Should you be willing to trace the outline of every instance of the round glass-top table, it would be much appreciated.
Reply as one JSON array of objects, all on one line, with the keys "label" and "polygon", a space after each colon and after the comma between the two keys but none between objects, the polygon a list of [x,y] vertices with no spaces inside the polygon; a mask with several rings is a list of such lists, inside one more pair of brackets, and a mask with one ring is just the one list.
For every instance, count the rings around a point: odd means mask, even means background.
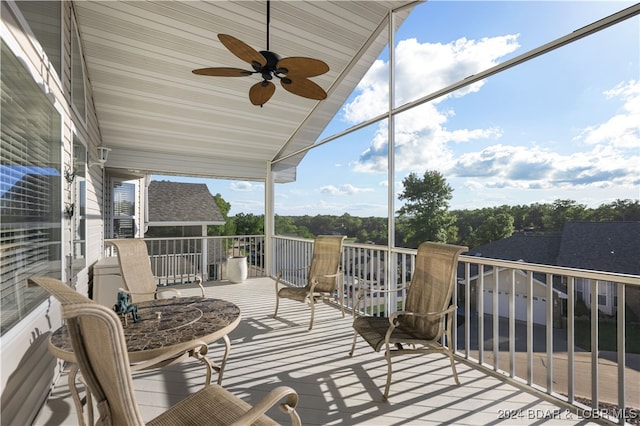
[{"label": "round glass-top table", "polygon": [[[222,376],[230,350],[230,342],[228,335],[239,324],[241,317],[240,309],[233,303],[225,300],[197,297],[176,297],[178,298],[152,300],[136,303],[140,321],[135,323],[130,314],[126,322],[122,316],[124,335],[133,372],[137,370],[136,363],[142,363],[178,351],[182,348],[189,347],[179,356],[175,356],[143,368],[154,368],[173,364],[189,356],[196,358],[205,364],[207,370],[205,385],[210,383],[213,369],[218,372],[218,385],[222,380]],[[69,386],[80,418],[82,414],[82,403],[79,397],[75,382],[78,369],[66,325],[53,332],[49,340],[49,350],[55,356],[72,364],[69,376]],[[225,343],[225,353],[219,366],[206,357],[207,345],[221,339]],[[193,342],[193,348],[188,345]]]}]

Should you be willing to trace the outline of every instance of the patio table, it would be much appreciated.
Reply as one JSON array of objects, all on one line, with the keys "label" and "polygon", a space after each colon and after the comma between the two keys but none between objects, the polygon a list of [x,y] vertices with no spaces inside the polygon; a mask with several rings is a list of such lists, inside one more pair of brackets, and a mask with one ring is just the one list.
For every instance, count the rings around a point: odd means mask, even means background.
[{"label": "patio table", "polygon": [[[153,300],[137,303],[137,309],[141,320],[136,324],[131,318],[123,324],[123,328],[132,370],[136,370],[135,364],[152,359],[190,342],[194,342],[194,349],[176,357],[146,368],[155,368],[173,364],[189,356],[202,361],[206,368],[205,386],[209,384],[213,370],[218,372],[218,385],[221,381],[224,369],[230,350],[230,343],[228,335],[239,324],[241,317],[240,309],[233,303],[225,300],[197,297],[180,297],[176,298]],[[78,369],[66,326],[62,326],[53,333],[49,340],[49,350],[55,356],[71,364],[68,381],[71,392],[77,411],[80,425],[84,425],[83,406],[75,383]],[[206,356],[207,348],[197,348],[195,342],[203,341],[209,344],[221,339],[225,342],[225,353],[219,367]],[[93,424],[91,398],[87,391],[87,401],[89,421]]]}]

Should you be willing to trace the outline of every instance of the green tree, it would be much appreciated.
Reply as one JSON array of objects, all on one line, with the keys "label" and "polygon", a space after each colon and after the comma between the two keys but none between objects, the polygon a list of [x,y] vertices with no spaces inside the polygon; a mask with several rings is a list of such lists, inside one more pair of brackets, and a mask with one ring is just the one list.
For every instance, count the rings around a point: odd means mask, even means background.
[{"label": "green tree", "polygon": [[473,246],[478,246],[509,237],[515,232],[514,219],[510,214],[504,213],[498,213],[498,214],[490,216],[477,228],[475,235],[475,241],[473,242]]},{"label": "green tree", "polygon": [[624,199],[617,199],[617,200],[608,204],[602,204],[592,213],[592,220],[597,221],[640,221],[640,203],[638,200]]},{"label": "green tree", "polygon": [[264,215],[259,215],[239,213],[235,216],[234,220],[235,224],[235,234],[226,234],[229,235],[260,235],[264,234]]},{"label": "green tree", "polygon": [[235,226],[229,225],[229,222],[228,214],[231,208],[231,204],[229,202],[225,201],[221,194],[217,193],[214,197],[214,200],[225,221],[225,225],[211,225],[207,227],[207,235],[211,236],[234,235],[234,232],[229,233],[229,229],[231,228],[235,230]]},{"label": "green tree", "polygon": [[296,217],[275,215],[274,222],[275,232],[277,235],[281,235],[296,236],[304,238],[314,238],[313,234],[310,232],[306,226],[300,225],[296,222],[299,222],[299,218]]},{"label": "green tree", "polygon": [[415,247],[423,241],[448,242],[454,242],[457,238],[457,229],[455,225],[455,217],[448,210],[453,190],[442,175],[436,171],[426,171],[422,177],[414,173],[410,173],[402,182],[404,187],[403,192],[399,195],[399,199],[406,201],[405,205],[398,210],[399,217],[405,219],[408,226],[405,230],[404,242],[410,247]]},{"label": "green tree", "polygon": [[218,193],[214,196],[214,200],[220,211],[224,219],[226,220],[228,216],[228,214],[231,208],[231,204],[223,199],[222,194]]},{"label": "green tree", "polygon": [[554,201],[551,211],[546,214],[543,218],[543,222],[545,230],[552,231],[561,231],[565,222],[585,220],[587,218],[588,212],[585,205],[579,204],[573,200],[561,200],[559,199]]}]

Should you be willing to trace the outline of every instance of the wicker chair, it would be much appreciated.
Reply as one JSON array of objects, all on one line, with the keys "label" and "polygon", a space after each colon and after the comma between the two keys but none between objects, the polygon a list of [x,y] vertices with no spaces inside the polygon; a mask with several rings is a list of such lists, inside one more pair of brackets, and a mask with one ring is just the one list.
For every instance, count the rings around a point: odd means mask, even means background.
[{"label": "wicker chair", "polygon": [[[175,364],[184,360],[193,352],[204,353],[208,352],[208,346],[206,342],[202,341],[192,341],[181,346],[177,346],[161,355],[142,362],[131,365],[131,370],[136,371],[159,368]],[[57,279],[49,277],[33,277],[28,279],[28,284],[30,287],[39,286],[56,298],[62,305],[69,304],[98,305],[94,301],[76,291],[63,282]],[[76,387],[76,380],[79,369],[77,357],[74,351],[74,362],[71,363],[68,379],[68,385],[77,411],[78,419],[78,424],[85,425],[84,416],[83,403],[78,394]],[[90,392],[87,392],[86,396],[89,424],[93,424],[92,396]],[[218,372],[220,381],[222,372]]]},{"label": "wicker chair", "polygon": [[[392,313],[388,318],[382,317],[361,316],[356,318],[353,323],[354,335],[350,356],[354,353],[358,334],[378,353],[384,347],[384,355],[388,365],[387,378],[383,399],[387,400],[390,388],[392,372],[392,356],[439,353],[448,354],[456,384],[459,384],[452,351],[452,319],[457,307],[451,303],[459,254],[469,250],[465,247],[438,243],[425,242],[420,245],[417,253],[415,269],[406,297],[404,310]],[[363,289],[357,292],[356,311],[369,290]],[[395,292],[399,289],[374,291],[378,294],[391,291]],[[446,335],[446,347],[440,342],[442,336]]]},{"label": "wicker chair", "polygon": [[324,299],[335,299],[335,293],[338,292],[338,298],[343,318],[345,314],[342,298],[343,289],[342,282],[342,274],[340,270],[340,266],[344,236],[317,236],[314,242],[312,259],[307,271],[307,284],[303,287],[284,287],[279,289],[279,284],[285,271],[300,271],[308,268],[306,267],[294,270],[288,270],[284,269],[279,271],[275,282],[276,298],[276,306],[273,318],[277,317],[280,298],[286,298],[309,304],[311,311],[309,330],[313,327],[315,308],[315,303]]},{"label": "wicker chair", "polygon": [[[181,296],[178,290],[169,287],[158,290],[157,282],[157,278],[153,275],[149,258],[146,242],[141,239],[131,238],[133,239],[125,239],[111,240],[108,243],[116,247],[118,254],[118,261],[120,266],[121,274],[124,283],[127,288],[125,290],[129,292],[134,303],[158,298],[160,292],[173,292],[174,296]],[[195,280],[201,291],[202,297],[205,297],[205,295],[201,277],[196,276]]]},{"label": "wicker chair", "polygon": [[[144,424],[135,396],[124,335],[120,320],[114,312],[103,306],[93,303],[63,303],[63,315],[66,320],[73,347],[81,372],[96,402],[100,417],[96,423],[100,425],[140,425]],[[295,409],[298,401],[297,393],[289,387],[281,386],[272,390],[256,405],[252,407],[247,403],[216,384],[208,386],[184,399],[147,423],[149,425],[245,425],[254,424],[259,425],[278,424],[265,415],[266,411],[284,399],[279,408],[290,415],[292,424],[300,425],[300,419]]]}]

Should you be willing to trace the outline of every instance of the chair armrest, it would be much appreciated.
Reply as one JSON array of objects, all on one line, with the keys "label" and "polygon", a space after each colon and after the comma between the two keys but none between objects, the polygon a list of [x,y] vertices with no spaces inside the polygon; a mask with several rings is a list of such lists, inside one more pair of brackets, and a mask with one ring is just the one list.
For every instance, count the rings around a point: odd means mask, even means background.
[{"label": "chair armrest", "polygon": [[204,299],[205,297],[205,290],[202,284],[203,281],[201,276],[197,275],[195,277],[196,283],[199,287],[201,291],[201,295]]},{"label": "chair armrest", "polygon": [[411,316],[429,318],[429,317],[434,318],[442,317],[451,313],[455,312],[457,309],[457,305],[451,305],[448,309],[438,312],[434,312],[422,313],[407,311],[397,311],[392,313],[389,317],[389,322],[395,326],[397,323],[396,321],[398,317],[405,315],[407,316]]},{"label": "chair armrest", "polygon": [[[176,294],[172,297],[181,297],[181,294],[179,290],[171,288],[166,288],[165,287],[157,289],[155,293],[156,295],[156,298],[160,298],[161,297],[157,297],[160,294],[164,292],[170,292]],[[134,294],[136,293],[131,293]]]},{"label": "chair armrest", "polygon": [[302,270],[308,269],[308,265],[303,267],[294,269],[282,269],[277,272],[276,276],[275,285],[275,290],[277,294],[278,292],[278,285],[282,277],[284,271],[285,272],[294,272]]},{"label": "chair armrest", "polygon": [[292,425],[297,426],[301,425],[301,420],[295,409],[298,403],[298,396],[295,390],[287,386],[279,386],[271,391],[247,412],[231,425],[236,426],[252,424],[261,416],[281,400],[286,397],[286,401],[279,405],[280,410],[290,415],[292,421]]},{"label": "chair armrest", "polygon": [[294,272],[302,270],[305,270],[309,268],[308,264],[307,266],[299,267],[301,268],[290,269],[284,268],[286,269],[281,269],[278,271],[278,275],[282,275],[283,272]]},{"label": "chair armrest", "polygon": [[405,285],[392,289],[386,289],[388,290],[380,289],[374,289],[370,287],[368,288],[358,288],[354,294],[354,298],[356,302],[353,308],[354,312],[358,310],[359,305],[364,298],[367,294],[376,293],[380,293],[385,294],[399,291],[400,290],[408,289],[410,285]]}]

